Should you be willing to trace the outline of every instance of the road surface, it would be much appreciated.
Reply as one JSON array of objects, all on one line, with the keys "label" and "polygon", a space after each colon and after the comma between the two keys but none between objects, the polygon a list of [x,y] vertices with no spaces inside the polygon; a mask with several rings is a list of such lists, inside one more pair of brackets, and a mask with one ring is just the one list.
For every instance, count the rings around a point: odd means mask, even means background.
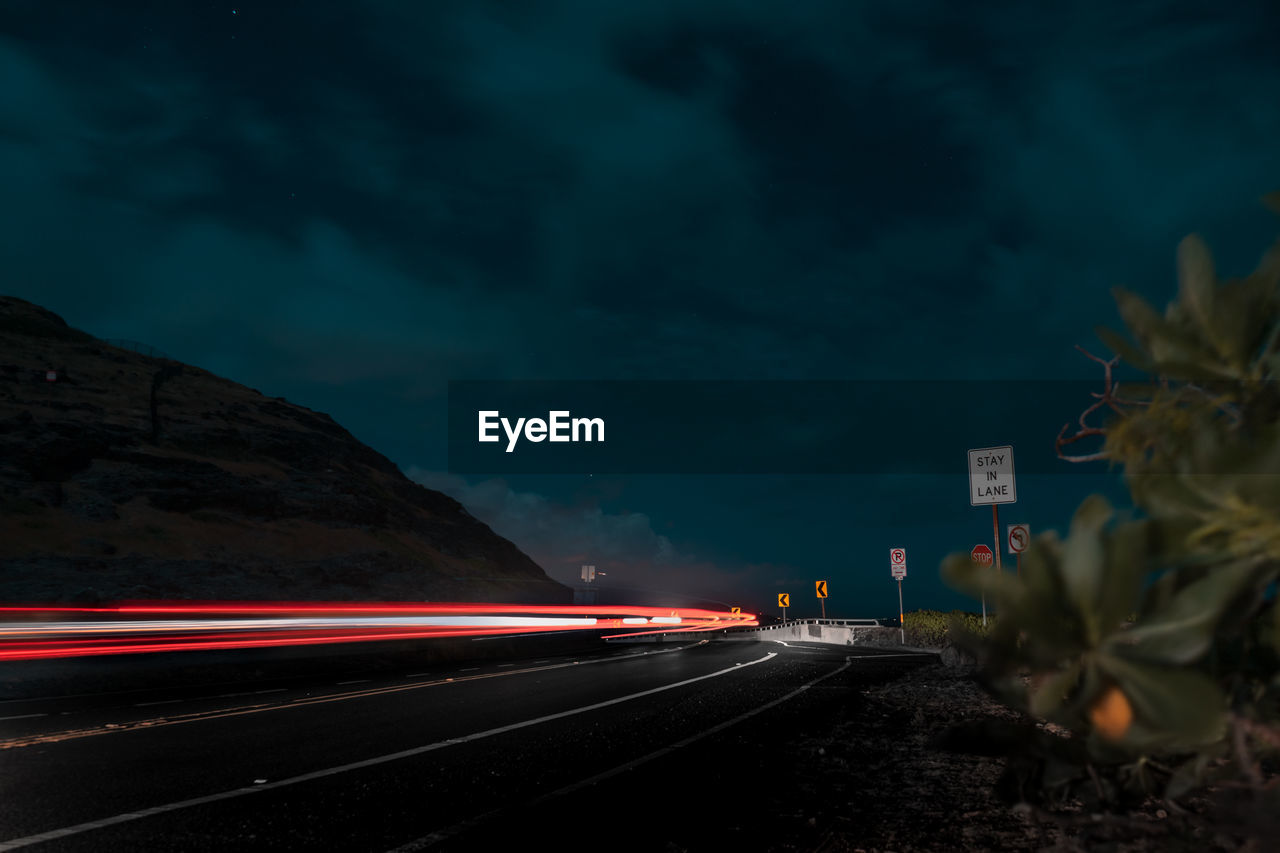
[{"label": "road surface", "polygon": [[[835,647],[691,641],[601,648],[591,655],[439,666],[433,671],[266,687],[255,684],[18,700],[0,703],[0,850],[356,850],[485,849],[538,838],[555,846],[608,844],[612,849],[725,849],[760,839],[755,803],[768,802],[772,769],[753,761],[753,746],[821,723],[823,708],[856,697],[858,687],[932,658]],[[717,804],[727,790],[739,813],[725,813]]]}]

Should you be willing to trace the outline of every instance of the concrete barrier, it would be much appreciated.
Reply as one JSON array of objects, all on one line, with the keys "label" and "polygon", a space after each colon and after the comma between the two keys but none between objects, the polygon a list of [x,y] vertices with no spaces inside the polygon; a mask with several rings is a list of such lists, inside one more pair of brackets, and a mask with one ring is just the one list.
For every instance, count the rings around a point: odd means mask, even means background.
[{"label": "concrete barrier", "polygon": [[933,653],[938,653],[938,649],[920,648],[904,646],[900,628],[883,626],[876,620],[850,620],[806,619],[755,628],[735,628],[716,635],[717,640],[735,642],[749,642],[772,641],[817,643],[833,645],[901,649]]},{"label": "concrete barrier", "polygon": [[852,647],[857,646],[939,654],[941,649],[903,645],[901,629],[883,625],[876,619],[802,619],[767,626],[734,628],[711,632],[683,632],[667,634],[650,634],[637,637],[605,638],[608,643],[642,643],[687,642],[693,640],[711,640],[719,642],[803,642]]}]

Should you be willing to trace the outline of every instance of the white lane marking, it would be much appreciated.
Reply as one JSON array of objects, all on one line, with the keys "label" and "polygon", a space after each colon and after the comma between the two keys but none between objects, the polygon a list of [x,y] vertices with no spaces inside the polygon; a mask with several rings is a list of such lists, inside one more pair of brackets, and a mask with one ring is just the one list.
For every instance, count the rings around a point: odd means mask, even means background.
[{"label": "white lane marking", "polygon": [[172,699],[168,700],[159,700],[147,702],[135,703],[134,707],[145,707],[158,705],[173,704],[185,701],[184,699]]},{"label": "white lane marking", "polygon": [[536,661],[532,662],[536,665],[537,664],[544,664],[549,663],[549,660],[538,660],[540,661]]},{"label": "white lane marking", "polygon": [[404,677],[408,678],[431,677],[431,673],[416,673],[412,674],[409,674]]},{"label": "white lane marking", "polygon": [[[851,656],[855,659],[864,660],[872,660],[880,658],[934,656],[938,653],[931,652],[883,653],[873,649],[860,649],[859,654]],[[826,652],[832,651],[831,647],[793,645],[780,640],[768,640],[775,643],[800,651]]]},{"label": "white lane marking", "polygon": [[[844,665],[806,683],[787,694],[710,728],[638,758],[535,798],[520,807],[532,807],[616,776],[708,737],[791,699],[849,668],[853,660],[853,656],[846,656]],[[393,849],[387,853],[414,853],[471,829],[507,811],[511,807],[502,807],[463,821]]]},{"label": "white lane marking", "polygon": [[24,719],[40,717],[46,716],[46,713],[34,713],[32,714],[16,715],[12,716],[0,717],[0,721]]},{"label": "white lane marking", "polygon": [[[358,691],[313,696],[309,693],[286,704],[270,705],[254,705],[138,721],[128,724],[109,724],[104,727],[51,733],[41,736],[0,740],[0,749],[19,748],[47,742],[54,742],[71,738],[138,730],[144,728],[199,722],[233,716],[299,707],[308,707],[315,704],[361,698],[436,686],[443,684],[527,674],[543,671],[561,669],[579,664],[575,661],[571,663],[551,664],[541,669],[536,668],[514,670],[510,673],[483,673],[455,678],[451,677],[408,685],[364,688]],[[706,639],[687,645],[681,645],[643,653],[656,655],[678,652],[708,644]],[[235,694],[241,696],[286,691],[286,687]],[[589,663],[605,663],[615,659],[605,659]]]},{"label": "white lane marking", "polygon": [[768,642],[773,642],[784,646],[795,652],[805,654],[821,654],[830,655],[844,650],[845,646],[837,648],[829,646],[825,647],[819,646],[808,646],[794,645],[781,641],[771,640]]},{"label": "white lane marking", "polygon": [[469,667],[467,668],[463,668],[459,670],[460,672],[475,671],[479,669],[479,667]]},{"label": "white lane marking", "polygon": [[368,683],[371,679],[355,679],[336,683],[336,686],[344,686],[354,684],[364,683]]},{"label": "white lane marking", "polygon": [[273,688],[254,691],[246,691],[214,695],[206,698],[228,698],[255,695],[278,692],[284,692],[288,688]]},{"label": "white lane marking", "polygon": [[[156,815],[310,781],[419,755],[447,747],[479,740],[547,722],[592,711],[666,691],[741,670],[738,665],[673,683],[584,706],[376,757],[299,775],[264,784],[258,784],[139,810],[6,841],[0,841],[0,851],[11,850]],[[776,657],[777,653],[768,654],[741,666],[748,666],[764,662]]]}]

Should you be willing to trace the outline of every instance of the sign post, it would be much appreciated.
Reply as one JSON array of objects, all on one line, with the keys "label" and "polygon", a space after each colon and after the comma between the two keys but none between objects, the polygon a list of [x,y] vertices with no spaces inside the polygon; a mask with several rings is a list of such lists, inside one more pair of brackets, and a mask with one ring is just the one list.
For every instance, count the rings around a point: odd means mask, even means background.
[{"label": "sign post", "polygon": [[1011,524],[1007,526],[1006,540],[1009,552],[1015,555],[1017,576],[1020,577],[1020,568],[1021,554],[1029,547],[1030,537],[1029,524]]},{"label": "sign post", "polygon": [[[971,551],[971,561],[978,565],[984,569],[988,568],[992,565],[993,557],[991,549],[984,544],[978,544]],[[985,591],[983,591],[982,598],[982,617],[984,627],[987,623],[987,618],[985,600]]]},{"label": "sign post", "polygon": [[594,585],[597,575],[596,567],[592,565],[582,565],[580,576],[584,585],[574,589],[574,600],[576,604],[594,605],[596,602],[597,592]]},{"label": "sign post", "polygon": [[821,618],[825,619],[825,600],[828,596],[827,581],[824,580],[815,582],[816,593],[817,597],[820,601],[821,607]]},{"label": "sign post", "polygon": [[782,609],[783,619],[784,623],[786,620],[786,610],[789,606],[789,594],[785,593],[780,593],[778,596],[778,606]]},{"label": "sign post", "polygon": [[[998,504],[1016,502],[1016,484],[1012,445],[968,450],[968,458],[971,506],[991,505],[993,514],[993,537],[995,569],[1002,572],[998,514]],[[985,591],[983,595],[983,624],[986,625]]]},{"label": "sign post", "polygon": [[891,576],[898,584],[900,637],[901,643],[905,646],[905,634],[902,581],[906,576],[906,554],[904,548],[890,548],[890,554]]}]

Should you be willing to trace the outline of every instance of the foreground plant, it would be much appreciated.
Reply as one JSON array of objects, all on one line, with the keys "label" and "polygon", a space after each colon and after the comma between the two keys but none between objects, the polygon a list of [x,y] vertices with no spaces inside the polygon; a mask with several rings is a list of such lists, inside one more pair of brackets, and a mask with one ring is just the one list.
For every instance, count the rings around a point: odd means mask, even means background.
[{"label": "foreground plant", "polygon": [[[1065,540],[1050,532],[1037,538],[1023,558],[1021,578],[980,570],[961,554],[946,559],[943,574],[955,587],[993,599],[1001,617],[985,639],[953,629],[978,656],[988,683],[1006,701],[1075,734],[1070,749],[1042,741],[1031,750],[1041,757],[1033,775],[1038,794],[1051,799],[1088,793],[1104,803],[1153,792],[1173,799],[1208,781],[1239,778],[1267,796],[1277,796],[1260,765],[1280,748],[1280,622],[1274,590],[1280,565],[1280,241],[1267,252],[1255,272],[1243,279],[1219,281],[1205,243],[1191,235],[1178,246],[1178,296],[1162,315],[1135,294],[1118,289],[1115,298],[1133,340],[1103,328],[1097,334],[1117,355],[1104,364],[1104,389],[1081,417],[1076,433],[1058,435],[1058,454],[1069,461],[1107,460],[1122,467],[1136,510],[1121,517],[1099,496],[1090,497],[1077,510]],[[1112,375],[1120,359],[1147,376],[1120,389]],[[1096,453],[1068,456],[1065,448],[1091,436],[1104,442]],[[1111,417],[1102,427],[1088,422],[1102,412]],[[1280,193],[1266,199],[1280,213]]]}]

